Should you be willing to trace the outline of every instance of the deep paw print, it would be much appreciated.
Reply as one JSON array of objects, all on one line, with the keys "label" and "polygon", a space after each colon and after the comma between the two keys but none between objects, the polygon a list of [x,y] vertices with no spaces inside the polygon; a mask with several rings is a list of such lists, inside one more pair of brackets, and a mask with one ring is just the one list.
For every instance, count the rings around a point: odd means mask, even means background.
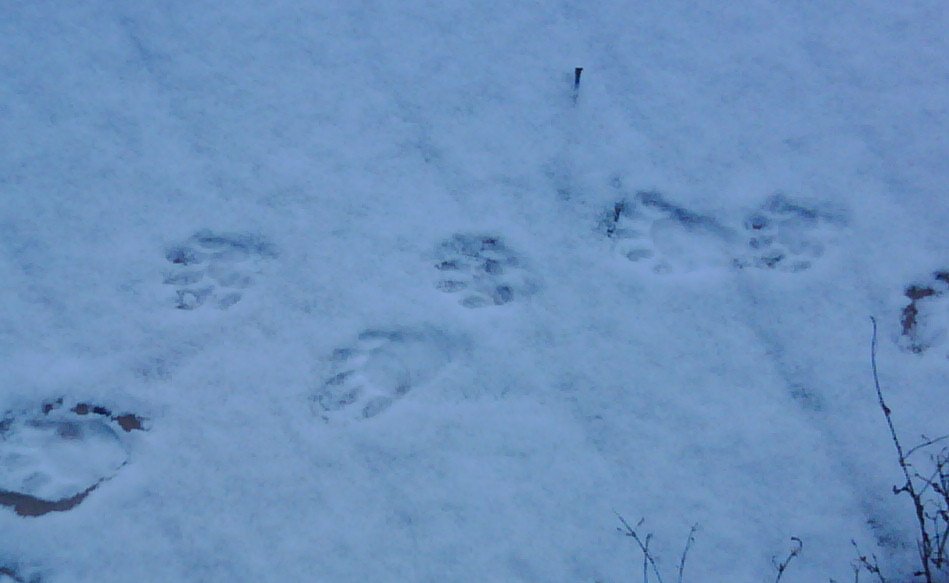
[{"label": "deep paw print", "polygon": [[911,302],[903,309],[901,317],[901,342],[904,348],[916,353],[921,353],[944,342],[949,334],[949,270],[934,272],[931,281],[923,284],[907,286],[904,294]]},{"label": "deep paw print", "polygon": [[452,343],[446,335],[432,330],[400,330],[372,330],[361,333],[354,345],[336,350],[333,355],[333,367],[330,375],[312,398],[314,411],[326,420],[337,418],[368,419],[382,413],[407,394],[431,381],[452,360]]},{"label": "deep paw print", "polygon": [[259,273],[262,261],[275,255],[270,245],[259,236],[251,234],[216,233],[206,229],[196,233],[185,242],[169,248],[166,253],[166,259],[171,265],[165,276],[164,283],[175,288],[174,306],[183,310],[193,310],[205,305],[212,305],[224,310],[240,301],[246,290],[252,286],[255,274]]},{"label": "deep paw print", "polygon": [[104,407],[80,403],[66,410],[61,399],[46,404],[38,411],[7,412],[0,422],[0,506],[10,507],[17,515],[31,517],[70,510],[82,502],[105,481],[113,477],[129,460],[129,453],[123,433],[144,429],[142,418],[129,413],[116,415]]},{"label": "deep paw print", "polygon": [[789,272],[799,272],[809,268],[824,255],[828,245],[832,244],[843,221],[841,214],[798,203],[780,194],[770,197],[760,209],[747,217],[744,223],[744,229],[747,240],[745,252],[734,261],[738,268],[754,267]]},{"label": "deep paw print", "polygon": [[445,293],[458,295],[460,304],[469,308],[476,308],[508,304],[521,297],[528,297],[534,293],[535,287],[519,256],[512,251],[499,236],[479,234],[455,234],[437,247],[435,255],[435,266],[440,276],[435,288]]},{"label": "deep paw print", "polygon": [[685,273],[706,268],[726,267],[729,261],[729,244],[733,234],[711,217],[696,213],[668,201],[658,192],[639,192],[634,197],[616,202],[606,214],[601,224],[604,232],[613,242],[616,252],[630,261],[651,273]]}]

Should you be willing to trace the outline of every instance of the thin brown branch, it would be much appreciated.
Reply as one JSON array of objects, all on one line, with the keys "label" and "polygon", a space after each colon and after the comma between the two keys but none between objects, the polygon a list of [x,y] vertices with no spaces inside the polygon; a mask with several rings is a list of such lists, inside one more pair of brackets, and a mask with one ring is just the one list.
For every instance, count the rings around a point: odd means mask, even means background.
[{"label": "thin brown branch", "polygon": [[[662,579],[657,564],[648,547],[652,534],[647,534],[645,544],[637,532],[620,514],[616,514],[624,528],[618,528],[617,530],[635,541],[640,548],[644,556],[644,583],[648,583],[648,571],[646,567],[647,562],[650,567],[651,566],[658,582],[662,583]],[[637,528],[643,524],[644,518],[637,523]]]},{"label": "thin brown branch", "polygon": [[931,571],[930,562],[932,555],[932,546],[929,533],[925,521],[925,511],[922,499],[917,491],[911,475],[908,462],[894,425],[892,417],[892,412],[885,401],[879,379],[876,356],[877,340],[877,323],[875,318],[871,317],[873,331],[871,343],[871,365],[874,384],[880,407],[883,412],[890,432],[891,438],[897,451],[899,464],[906,481],[902,488],[894,489],[895,493],[906,492],[911,498],[913,503],[921,538],[920,549],[923,571],[927,583],[934,583]]},{"label": "thin brown branch", "polygon": [[940,442],[944,440],[949,439],[949,435],[944,435],[934,439],[928,439],[924,436],[922,437],[928,441],[923,442],[907,451],[906,458],[909,458],[912,454],[918,450],[925,448]]},{"label": "thin brown branch", "polygon": [[781,563],[777,563],[776,557],[772,557],[772,564],[778,572],[774,583],[779,583],[792,560],[800,554],[803,548],[803,543],[801,539],[797,537],[790,537],[793,544],[792,548],[787,557]]},{"label": "thin brown branch", "polygon": [[851,542],[857,554],[857,562],[855,568],[855,570],[859,576],[859,570],[864,569],[869,573],[876,576],[879,582],[880,583],[887,583],[887,581],[880,570],[877,558],[875,554],[871,554],[869,558],[865,555],[861,553],[859,548],[855,541],[851,539]]},{"label": "thin brown branch", "polygon": [[683,575],[688,553],[694,541],[694,536],[698,529],[698,523],[692,525],[689,533],[688,538],[681,557],[678,569],[677,583],[683,583]]}]

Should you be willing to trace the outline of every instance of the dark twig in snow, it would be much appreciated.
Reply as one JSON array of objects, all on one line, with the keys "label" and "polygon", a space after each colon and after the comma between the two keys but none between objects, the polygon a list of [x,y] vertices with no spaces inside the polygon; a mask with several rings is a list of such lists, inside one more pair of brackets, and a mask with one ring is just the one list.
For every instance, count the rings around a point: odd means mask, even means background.
[{"label": "dark twig in snow", "polygon": [[949,435],[944,435],[934,439],[929,439],[926,435],[922,435],[921,439],[926,440],[925,441],[907,451],[905,456],[908,458],[915,452],[919,450],[940,442],[944,440],[949,439]]},{"label": "dark twig in snow", "polygon": [[[946,549],[946,537],[949,532],[949,496],[946,491],[943,477],[949,470],[949,455],[946,449],[931,458],[936,468],[928,478],[914,470],[908,458],[915,452],[944,440],[949,436],[929,439],[924,435],[922,444],[905,451],[894,426],[892,411],[885,402],[879,378],[876,358],[877,338],[877,323],[875,318],[871,317],[873,329],[871,344],[871,364],[873,379],[879,405],[885,417],[892,441],[897,452],[899,465],[905,481],[900,487],[893,486],[894,494],[906,493],[912,500],[920,538],[917,542],[920,561],[921,570],[913,574],[924,576],[926,583],[936,583],[933,568],[941,572],[947,564]],[[860,563],[871,573],[880,575],[875,556],[872,563],[864,556],[859,556]],[[941,498],[934,501],[923,497],[930,488]],[[934,511],[927,513],[927,503],[935,507]]]},{"label": "dark twig in snow", "polygon": [[869,557],[861,553],[855,541],[852,540],[851,542],[857,554],[857,563],[854,567],[855,571],[855,581],[859,582],[859,573],[861,569],[865,569],[869,573],[876,576],[880,583],[887,583],[886,579],[883,575],[879,567],[877,557],[872,553]]},{"label": "dark twig in snow", "polygon": [[[656,576],[658,582],[662,583],[662,579],[655,559],[650,552],[648,547],[652,537],[652,533],[647,534],[644,541],[639,535],[635,529],[620,515],[616,513],[624,528],[617,528],[618,531],[632,538],[640,548],[644,556],[644,560],[643,579],[644,583],[648,583],[648,566],[651,566]],[[636,528],[638,528],[645,522],[644,518],[637,523]]]},{"label": "dark twig in snow", "polygon": [[694,536],[698,529],[698,523],[692,525],[688,537],[687,542],[685,546],[679,563],[677,583],[683,583],[683,574],[687,556],[692,544],[694,543]]},{"label": "dark twig in snow", "polygon": [[581,76],[583,69],[582,67],[576,67],[575,70],[574,86],[573,91],[573,102],[576,103],[579,95],[580,82]]},{"label": "dark twig in snow", "polygon": [[[621,515],[615,513],[624,527],[617,530],[635,541],[643,554],[643,583],[649,583],[649,573],[650,567],[658,583],[663,582],[658,566],[658,561],[649,548],[653,534],[649,533],[642,537],[636,529],[640,528],[646,520],[641,518],[634,529]],[[677,576],[677,583],[682,583],[689,550],[695,541],[695,535],[700,527],[696,522],[690,529],[686,543],[679,561]]]},{"label": "dark twig in snow", "polygon": [[778,572],[774,583],[780,583],[781,580],[785,572],[794,558],[800,554],[803,548],[803,543],[801,539],[797,537],[791,537],[791,539],[793,546],[787,557],[780,563],[776,562],[776,557],[772,557],[772,564]]}]

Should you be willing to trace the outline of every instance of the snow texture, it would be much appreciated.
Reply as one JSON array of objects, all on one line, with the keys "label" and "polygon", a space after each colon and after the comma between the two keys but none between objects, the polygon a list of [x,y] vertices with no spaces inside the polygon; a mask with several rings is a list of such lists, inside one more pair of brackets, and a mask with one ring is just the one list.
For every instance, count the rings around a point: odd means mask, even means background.
[{"label": "snow texture", "polygon": [[0,22],[0,579],[35,582],[219,581],[618,582],[642,580],[639,550],[616,527],[643,518],[662,569],[672,573],[692,523],[700,524],[685,570],[685,582],[770,581],[793,535],[805,543],[781,583],[851,580],[852,538],[895,580],[912,569],[915,551],[912,509],[890,490],[901,479],[869,376],[869,315],[880,322],[879,370],[898,429],[908,441],[949,432],[949,236],[947,121],[949,17],[943,2],[866,0],[858,3],[603,1],[526,3],[394,2],[52,2],[6,2]]}]

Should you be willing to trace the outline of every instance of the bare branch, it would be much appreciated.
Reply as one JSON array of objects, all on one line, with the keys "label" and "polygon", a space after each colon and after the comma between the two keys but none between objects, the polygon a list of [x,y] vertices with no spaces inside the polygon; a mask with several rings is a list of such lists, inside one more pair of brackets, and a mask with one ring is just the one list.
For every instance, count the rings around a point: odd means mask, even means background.
[{"label": "bare branch", "polygon": [[859,548],[855,541],[851,539],[851,542],[857,554],[857,564],[854,566],[857,580],[859,579],[859,570],[864,569],[870,574],[875,575],[880,583],[887,583],[887,581],[883,575],[879,567],[877,557],[872,553],[869,558],[865,555],[861,553]]},{"label": "bare branch", "polygon": [[921,538],[920,549],[923,571],[927,583],[934,583],[930,566],[930,559],[932,555],[932,546],[930,536],[925,521],[925,511],[922,499],[916,488],[910,473],[910,467],[897,433],[892,418],[892,412],[885,402],[879,379],[876,357],[877,337],[877,323],[875,318],[871,317],[873,332],[871,342],[871,365],[874,384],[880,407],[883,412],[895,447],[898,455],[898,461],[906,482],[900,489],[893,488],[896,494],[906,492],[911,498],[913,503]]},{"label": "bare branch", "polygon": [[684,548],[679,565],[677,583],[683,583],[683,578],[684,568],[689,550],[694,542],[694,536],[698,529],[698,523],[692,525],[688,537],[687,542]]},{"label": "bare branch", "polygon": [[[637,532],[620,514],[616,514],[624,528],[617,528],[618,531],[632,538],[640,548],[644,556],[644,583],[648,583],[648,571],[646,567],[647,563],[651,566],[658,582],[662,583],[662,579],[655,560],[649,550],[648,546],[652,536],[651,533],[647,535],[644,543]],[[645,522],[642,518],[637,524],[637,529]]]},{"label": "bare branch", "polygon": [[923,436],[924,442],[908,450],[905,457],[908,458],[916,451],[930,446],[940,442],[944,440],[949,439],[949,435],[944,435],[934,439],[929,439]]},{"label": "bare branch", "polygon": [[772,557],[772,564],[778,572],[774,583],[779,583],[792,560],[800,554],[803,548],[803,543],[801,539],[797,537],[790,537],[793,544],[792,548],[787,557],[781,563],[777,563],[776,557]]}]

